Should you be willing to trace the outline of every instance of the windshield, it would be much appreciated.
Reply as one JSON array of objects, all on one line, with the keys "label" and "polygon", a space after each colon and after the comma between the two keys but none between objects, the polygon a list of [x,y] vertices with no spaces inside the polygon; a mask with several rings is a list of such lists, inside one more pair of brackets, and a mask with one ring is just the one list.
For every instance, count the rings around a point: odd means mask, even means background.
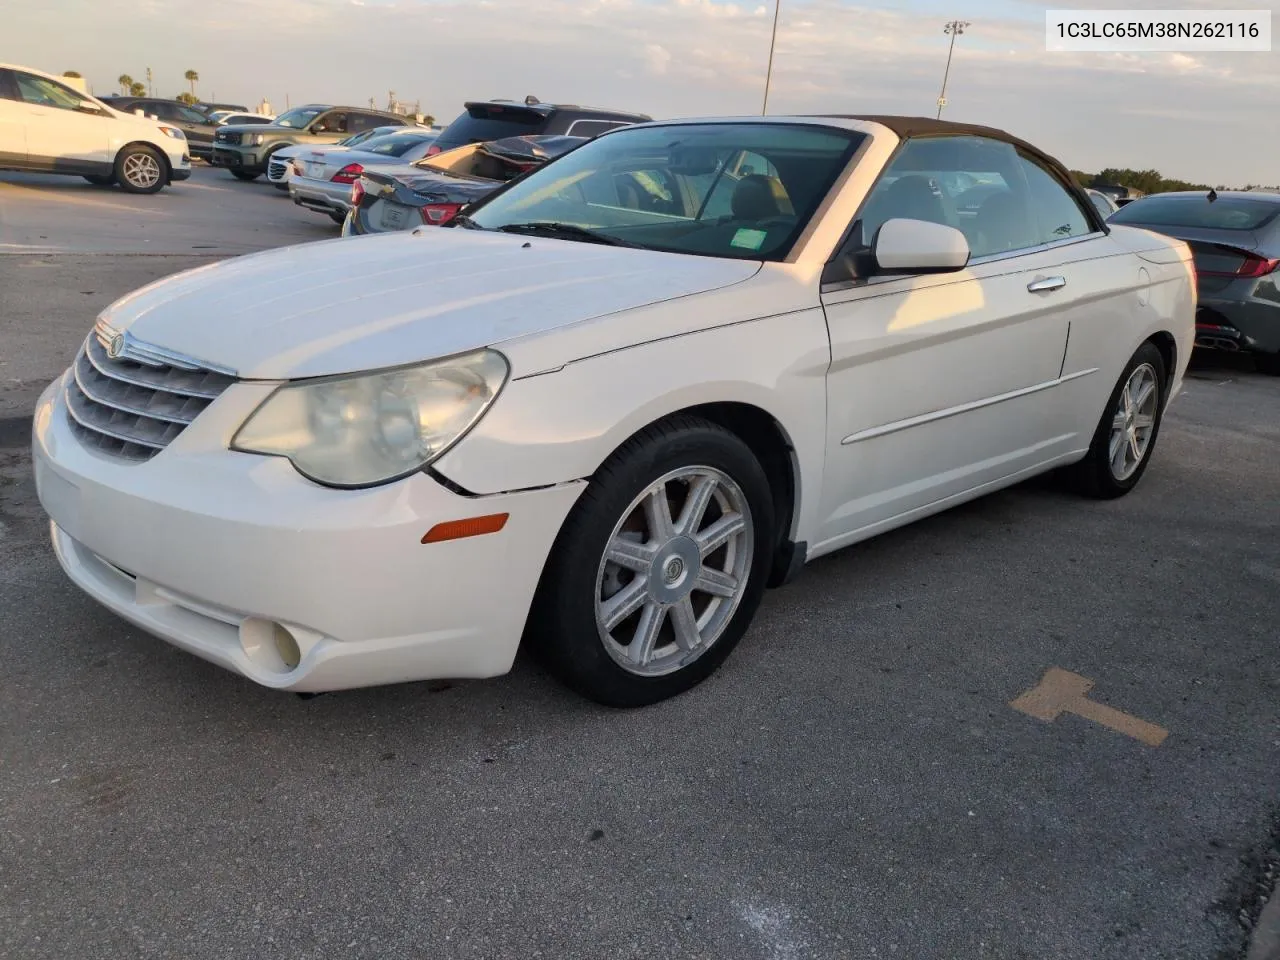
[{"label": "windshield", "polygon": [[1127,204],[1110,216],[1110,222],[1250,231],[1263,227],[1280,213],[1280,203],[1236,197],[1221,197],[1211,202],[1205,196],[1155,196],[1139,199]]},{"label": "windshield", "polygon": [[729,258],[783,260],[865,136],[855,132],[811,125],[745,122],[737,123],[697,123],[627,128],[587,143],[528,175],[472,210],[467,222],[483,229],[520,229],[523,224],[554,225],[563,234],[584,230],[613,241],[658,250]]},{"label": "windshield", "polygon": [[276,118],[273,124],[280,126],[301,129],[309,125],[324,110],[321,108],[299,108],[287,111]]}]

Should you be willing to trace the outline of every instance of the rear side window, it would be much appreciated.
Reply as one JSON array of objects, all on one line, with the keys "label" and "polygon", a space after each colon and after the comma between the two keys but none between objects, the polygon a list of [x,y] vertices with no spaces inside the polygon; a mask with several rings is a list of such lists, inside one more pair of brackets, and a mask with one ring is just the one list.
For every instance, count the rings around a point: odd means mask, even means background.
[{"label": "rear side window", "polygon": [[540,112],[501,105],[484,105],[471,108],[455,119],[435,141],[443,151],[471,143],[492,141],[512,136],[528,135],[541,133],[546,125],[546,119]]},{"label": "rear side window", "polygon": [[371,153],[399,158],[411,149],[421,144],[426,138],[419,136],[413,136],[394,135],[371,140],[363,145],[363,149]]},{"label": "rear side window", "polygon": [[21,99],[11,71],[0,68],[0,99],[18,100]]},{"label": "rear side window", "polygon": [[356,133],[382,126],[388,125],[389,121],[385,117],[351,112],[348,116],[348,132]]},{"label": "rear side window", "polygon": [[586,137],[594,137],[616,128],[629,125],[625,122],[615,121],[582,119],[574,121],[566,131],[566,135]]},{"label": "rear side window", "polygon": [[1280,214],[1280,202],[1270,202],[1238,197],[1221,197],[1211,202],[1205,196],[1156,196],[1141,198],[1123,206],[1109,220],[1114,223],[1128,223],[1163,226],[1252,231],[1266,226]]}]

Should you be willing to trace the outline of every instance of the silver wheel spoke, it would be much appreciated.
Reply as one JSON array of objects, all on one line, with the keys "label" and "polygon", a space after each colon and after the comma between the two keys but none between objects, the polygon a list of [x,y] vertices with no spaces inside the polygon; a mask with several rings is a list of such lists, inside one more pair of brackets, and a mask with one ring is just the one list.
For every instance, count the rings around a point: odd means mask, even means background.
[{"label": "silver wheel spoke", "polygon": [[1128,449],[1134,463],[1141,459],[1143,454],[1142,448],[1137,437],[1136,432],[1131,432],[1128,436]]},{"label": "silver wheel spoke", "polygon": [[1154,381],[1144,377],[1138,388],[1136,397],[1133,400],[1133,407],[1137,410],[1141,410],[1155,389],[1155,385]]},{"label": "silver wheel spoke", "polygon": [[694,540],[698,543],[700,554],[704,558],[713,552],[735,535],[743,530],[746,525],[744,517],[738,513],[727,513],[706,529],[694,536]]},{"label": "silver wheel spoke", "polygon": [[612,631],[619,624],[641,607],[648,598],[645,579],[637,577],[616,593],[601,603],[600,614],[601,620],[606,630]]},{"label": "silver wheel spoke", "polygon": [[1113,419],[1113,430],[1123,430],[1127,423],[1127,415],[1123,408],[1117,411]]},{"label": "silver wheel spoke", "polygon": [[714,478],[704,476],[697,479],[690,487],[689,493],[675,526],[676,532],[688,536],[693,536],[700,528],[708,506],[713,498],[717,483]]},{"label": "silver wheel spoke", "polygon": [[675,533],[669,502],[667,498],[666,487],[665,483],[660,485],[646,496],[644,503],[644,512],[649,528],[649,540],[664,543],[672,538]]},{"label": "silver wheel spoke", "polygon": [[652,545],[640,543],[621,537],[616,537],[611,540],[606,555],[606,560],[614,563],[621,567],[639,573],[648,572],[657,550]]},{"label": "silver wheel spoke", "polygon": [[676,642],[679,647],[687,653],[697,649],[701,642],[701,635],[690,597],[686,596],[670,608],[670,614]]},{"label": "silver wheel spoke", "polygon": [[728,573],[705,566],[700,573],[695,585],[694,589],[716,596],[728,598],[734,596],[738,589],[739,583],[737,579]]},{"label": "silver wheel spoke", "polygon": [[632,662],[638,666],[646,665],[652,657],[659,632],[666,617],[667,608],[650,599],[645,605],[628,649],[628,655]]},{"label": "silver wheel spoke", "polygon": [[1154,422],[1154,416],[1147,414],[1137,414],[1134,419],[1134,426],[1139,429],[1146,429],[1151,427]]},{"label": "silver wheel spoke", "polygon": [[1118,477],[1122,475],[1125,465],[1125,451],[1127,447],[1127,433],[1122,430],[1115,433],[1112,437],[1109,450],[1111,467],[1114,474]]}]

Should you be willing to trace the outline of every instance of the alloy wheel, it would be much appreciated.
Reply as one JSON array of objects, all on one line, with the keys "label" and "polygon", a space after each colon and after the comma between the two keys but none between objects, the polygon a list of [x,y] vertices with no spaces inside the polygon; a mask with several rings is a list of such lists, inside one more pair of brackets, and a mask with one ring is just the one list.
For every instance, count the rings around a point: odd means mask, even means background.
[{"label": "alloy wheel", "polygon": [[161,174],[159,163],[150,153],[136,153],[125,157],[123,165],[123,177],[133,186],[140,189],[145,189],[153,186],[160,180]]},{"label": "alloy wheel", "polygon": [[611,658],[629,673],[649,677],[662,676],[683,668],[707,651],[720,638],[742,599],[754,553],[754,531],[747,499],[739,485],[725,473],[707,466],[689,466],[674,470],[657,479],[632,501],[611,534],[596,576],[596,621],[601,640]]},{"label": "alloy wheel", "polygon": [[1114,412],[1108,453],[1111,474],[1118,481],[1123,481],[1132,476],[1145,458],[1153,435],[1159,398],[1159,384],[1155,368],[1150,363],[1142,363],[1133,370],[1121,391],[1117,406]]}]

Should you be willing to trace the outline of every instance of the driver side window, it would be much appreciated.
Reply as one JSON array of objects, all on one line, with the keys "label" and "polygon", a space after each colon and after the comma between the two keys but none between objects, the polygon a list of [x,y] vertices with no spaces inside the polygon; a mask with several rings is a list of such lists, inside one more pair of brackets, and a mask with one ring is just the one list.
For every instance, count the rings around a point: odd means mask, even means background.
[{"label": "driver side window", "polygon": [[45,78],[14,70],[14,75],[21,100],[29,104],[67,110],[76,110],[84,98],[66,87]]},{"label": "driver side window", "polygon": [[347,133],[347,114],[339,112],[332,112],[322,116],[314,127],[316,133],[336,133],[343,134]]}]

